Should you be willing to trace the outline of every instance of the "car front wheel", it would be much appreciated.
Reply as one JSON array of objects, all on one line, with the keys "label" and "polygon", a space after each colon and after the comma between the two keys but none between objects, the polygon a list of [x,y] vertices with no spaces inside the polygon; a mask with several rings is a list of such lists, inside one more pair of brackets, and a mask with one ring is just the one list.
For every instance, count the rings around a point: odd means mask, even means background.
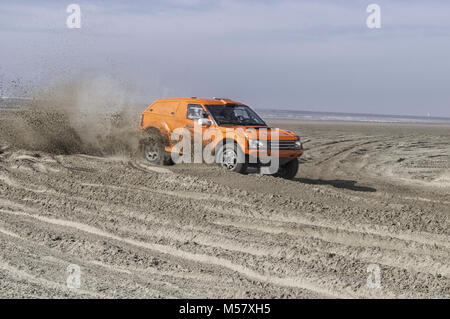
[{"label": "car front wheel", "polygon": [[217,150],[216,155],[216,163],[220,166],[229,171],[234,172],[241,173],[245,173],[247,167],[247,163],[245,157],[245,155],[237,144],[233,143],[225,143]]}]

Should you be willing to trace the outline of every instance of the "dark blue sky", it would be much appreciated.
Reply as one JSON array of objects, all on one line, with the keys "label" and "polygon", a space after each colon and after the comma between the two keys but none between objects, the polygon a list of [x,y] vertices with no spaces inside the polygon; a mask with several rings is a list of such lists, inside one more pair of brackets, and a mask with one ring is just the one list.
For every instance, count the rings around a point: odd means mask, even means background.
[{"label": "dark blue sky", "polygon": [[[137,100],[150,103],[153,98],[175,96],[225,96],[241,100],[255,107],[325,111],[450,116],[450,1],[375,1],[344,0],[324,1],[217,1],[195,0],[141,1],[60,1],[1,1],[0,8],[0,76],[5,94],[14,94],[26,87],[38,87],[47,83],[66,79],[108,78],[129,89]],[[82,12],[82,28],[69,30],[66,26],[66,8],[71,2],[80,4]],[[380,4],[382,28],[375,30],[366,27],[366,6],[371,3]],[[10,84],[20,78],[21,85]]]}]

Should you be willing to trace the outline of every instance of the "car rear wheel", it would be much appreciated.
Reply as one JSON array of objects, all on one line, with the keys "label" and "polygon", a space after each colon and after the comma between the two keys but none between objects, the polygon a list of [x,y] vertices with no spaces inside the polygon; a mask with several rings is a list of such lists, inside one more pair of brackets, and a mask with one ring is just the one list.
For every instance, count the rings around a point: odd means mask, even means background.
[{"label": "car rear wheel", "polygon": [[153,143],[145,144],[143,147],[143,155],[144,157],[149,163],[157,165],[163,165],[163,160],[162,162],[163,155],[164,157],[163,151],[160,146]]},{"label": "car rear wheel", "polygon": [[216,155],[216,163],[221,167],[229,171],[234,172],[241,173],[245,173],[247,167],[247,163],[245,158],[245,154],[244,154],[239,146],[235,143],[225,143],[217,150]]},{"label": "car rear wheel", "polygon": [[140,143],[140,150],[143,157],[146,160],[151,164],[156,165],[170,165],[174,163],[171,160],[170,153],[165,151],[165,145],[164,140],[161,134],[156,130],[149,130],[145,132],[141,138]]}]

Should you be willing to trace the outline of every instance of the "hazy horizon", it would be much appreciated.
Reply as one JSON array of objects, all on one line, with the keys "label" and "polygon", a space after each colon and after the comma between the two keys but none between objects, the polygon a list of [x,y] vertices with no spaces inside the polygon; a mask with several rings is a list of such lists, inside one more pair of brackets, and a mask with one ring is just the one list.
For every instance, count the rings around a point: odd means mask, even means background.
[{"label": "hazy horizon", "polygon": [[[219,1],[192,0],[136,1],[130,3],[115,1],[40,1],[21,0],[0,3],[0,95],[24,95],[42,87],[63,81],[81,81],[85,79],[107,79],[125,91],[137,101],[145,101],[149,104],[156,98],[195,96],[203,97],[224,96],[241,101],[257,109],[276,108],[282,110],[419,116],[450,117],[450,91],[447,84],[450,71],[450,3],[438,0],[426,1],[397,1],[325,0],[320,2],[273,0]],[[376,2],[381,8],[381,29],[369,29],[366,25],[366,6]],[[67,7],[72,2],[81,6],[81,29],[67,29]]]}]

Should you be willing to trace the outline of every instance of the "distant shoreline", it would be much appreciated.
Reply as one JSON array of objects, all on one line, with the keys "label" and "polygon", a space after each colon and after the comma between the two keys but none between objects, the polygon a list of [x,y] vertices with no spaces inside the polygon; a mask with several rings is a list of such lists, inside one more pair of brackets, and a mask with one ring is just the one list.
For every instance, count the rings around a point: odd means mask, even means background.
[{"label": "distant shoreline", "polygon": [[450,118],[444,117],[435,117],[403,115],[391,115],[375,114],[353,113],[325,112],[303,111],[280,110],[256,109],[258,114],[265,119],[291,120],[314,121],[331,121],[354,122],[383,123],[414,123],[437,124],[450,124]]}]

